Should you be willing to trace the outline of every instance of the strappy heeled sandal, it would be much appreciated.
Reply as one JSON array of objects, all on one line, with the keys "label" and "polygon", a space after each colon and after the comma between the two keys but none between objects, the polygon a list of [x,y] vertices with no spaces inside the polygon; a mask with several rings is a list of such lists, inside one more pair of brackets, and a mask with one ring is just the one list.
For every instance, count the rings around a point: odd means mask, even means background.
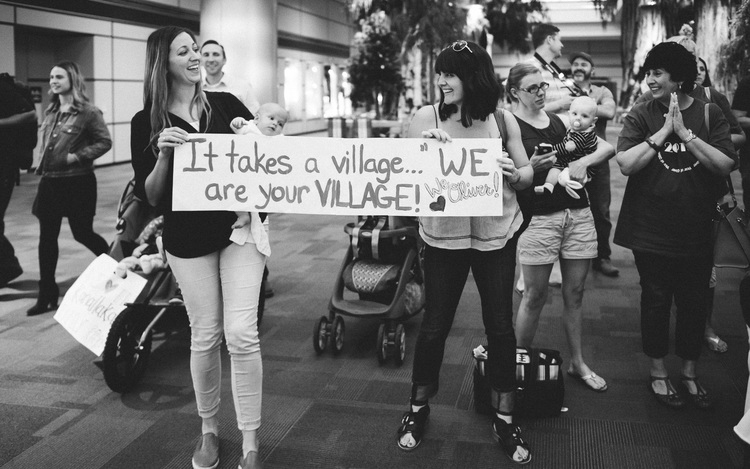
[{"label": "strappy heeled sandal", "polygon": [[[430,413],[429,405],[426,405],[416,412],[410,411],[405,412],[402,418],[401,425],[398,430],[397,444],[399,448],[405,451],[412,451],[418,447],[424,435],[428,418]],[[410,434],[415,442],[414,446],[406,446],[401,443],[402,437],[407,434]]]},{"label": "strappy heeled sandal", "polygon": [[[685,405],[685,401],[682,395],[676,391],[668,377],[658,377],[650,376],[651,381],[648,386],[649,391],[651,392],[660,403],[668,407],[676,409],[683,408]],[[667,394],[659,394],[654,389],[652,384],[656,381],[664,381],[667,390]]]},{"label": "strappy heeled sandal", "polygon": [[[695,406],[703,410],[708,410],[712,408],[714,404],[710,395],[704,387],[700,383],[697,377],[689,377],[682,375],[680,379],[683,387],[685,390],[685,394],[689,396]],[[693,394],[686,382],[693,382],[697,393]]]},{"label": "strappy heeled sandal", "polygon": [[[520,429],[517,425],[510,423],[510,424],[499,418],[495,417],[492,424],[493,433],[508,458],[512,461],[518,464],[526,464],[530,462],[532,457],[528,443],[522,438]],[[519,459],[515,458],[518,448],[522,448],[526,450],[527,454],[523,459]]]}]

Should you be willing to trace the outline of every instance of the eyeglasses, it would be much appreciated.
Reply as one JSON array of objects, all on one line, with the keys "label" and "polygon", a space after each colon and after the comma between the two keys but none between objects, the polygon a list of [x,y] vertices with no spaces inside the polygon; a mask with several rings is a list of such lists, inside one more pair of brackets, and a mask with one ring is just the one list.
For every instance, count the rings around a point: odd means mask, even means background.
[{"label": "eyeglasses", "polygon": [[468,45],[467,41],[463,40],[458,40],[453,43],[444,49],[444,50],[450,48],[455,52],[460,52],[464,50],[468,50],[469,52],[473,54],[473,52],[469,46]]},{"label": "eyeglasses", "polygon": [[519,90],[524,91],[531,94],[538,94],[540,90],[545,91],[549,88],[550,84],[546,82],[543,82],[538,85],[534,85],[530,86],[527,88],[518,88]]}]

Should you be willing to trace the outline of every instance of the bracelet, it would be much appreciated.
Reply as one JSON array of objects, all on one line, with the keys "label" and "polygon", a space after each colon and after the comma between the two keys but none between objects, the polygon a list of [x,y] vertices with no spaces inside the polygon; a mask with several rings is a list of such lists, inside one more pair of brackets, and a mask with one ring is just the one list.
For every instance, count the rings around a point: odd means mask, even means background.
[{"label": "bracelet", "polygon": [[686,144],[698,137],[693,133],[693,132],[690,128],[689,130],[689,134],[687,138],[681,142],[683,142],[683,144]]},{"label": "bracelet", "polygon": [[661,147],[656,144],[651,138],[647,138],[645,141],[648,145],[658,153],[661,151]]}]

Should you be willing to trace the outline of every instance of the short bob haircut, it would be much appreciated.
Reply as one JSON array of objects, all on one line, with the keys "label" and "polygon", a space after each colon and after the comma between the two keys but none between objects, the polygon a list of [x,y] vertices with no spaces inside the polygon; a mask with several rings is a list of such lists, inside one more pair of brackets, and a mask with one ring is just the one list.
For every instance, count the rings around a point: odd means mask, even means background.
[{"label": "short bob haircut", "polygon": [[[462,81],[464,96],[461,111],[461,122],[464,127],[470,127],[475,119],[484,120],[495,111],[501,94],[501,88],[496,77],[491,59],[485,49],[473,42],[465,42],[469,50],[454,51],[453,47],[454,43],[448,46],[438,55],[435,65],[435,73],[453,73]],[[441,89],[440,93],[439,114],[441,121],[445,121],[448,117],[458,110],[456,105],[445,105],[444,100],[444,95]]]},{"label": "short bob haircut", "polygon": [[689,93],[694,89],[697,76],[697,68],[695,56],[689,52],[686,48],[675,42],[663,42],[653,47],[647,55],[642,68],[647,71],[662,69],[669,73],[671,81],[681,83],[680,87],[680,91],[684,93]]},{"label": "short bob haircut", "polygon": [[511,102],[517,102],[518,98],[514,96],[511,92],[512,89],[519,89],[520,82],[527,76],[534,74],[541,73],[539,69],[535,65],[524,62],[519,62],[510,69],[506,84],[506,94]]}]

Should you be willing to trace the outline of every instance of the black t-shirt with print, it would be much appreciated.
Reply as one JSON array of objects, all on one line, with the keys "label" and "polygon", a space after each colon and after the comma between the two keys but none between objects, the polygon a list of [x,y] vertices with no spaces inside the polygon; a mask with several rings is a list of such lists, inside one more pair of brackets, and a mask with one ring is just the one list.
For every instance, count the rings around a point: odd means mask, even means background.
[{"label": "black t-shirt with print", "polygon": [[[614,238],[615,243],[630,249],[677,257],[703,255],[711,250],[711,221],[717,198],[720,194],[724,178],[711,172],[690,153],[675,133],[669,136],[660,152],[642,169],[629,177],[626,188]],[[730,138],[729,125],[720,108],[716,105],[696,100],[682,112],[683,123],[699,138],[736,160],[736,156]],[[661,129],[664,124],[667,107],[655,99],[635,106],[628,114],[618,140],[617,151],[623,152],[643,142]],[[705,121],[705,105],[709,106],[710,133]]]}]

